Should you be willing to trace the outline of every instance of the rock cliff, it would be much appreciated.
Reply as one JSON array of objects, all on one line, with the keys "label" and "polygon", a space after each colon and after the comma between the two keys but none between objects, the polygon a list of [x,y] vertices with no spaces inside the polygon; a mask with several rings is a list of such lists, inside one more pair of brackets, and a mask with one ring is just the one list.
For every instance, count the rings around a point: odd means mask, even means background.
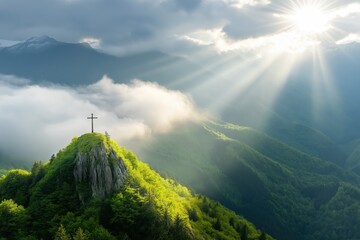
[{"label": "rock cliff", "polygon": [[[108,195],[113,191],[119,191],[126,178],[128,175],[124,162],[115,152],[112,148],[106,149],[104,143],[99,144],[91,147],[90,151],[83,152],[79,151],[76,155],[75,162],[75,166],[73,172],[77,185],[82,186],[90,190],[91,197],[98,197],[102,198]],[[85,200],[85,192],[78,188],[79,198],[83,203]]]}]

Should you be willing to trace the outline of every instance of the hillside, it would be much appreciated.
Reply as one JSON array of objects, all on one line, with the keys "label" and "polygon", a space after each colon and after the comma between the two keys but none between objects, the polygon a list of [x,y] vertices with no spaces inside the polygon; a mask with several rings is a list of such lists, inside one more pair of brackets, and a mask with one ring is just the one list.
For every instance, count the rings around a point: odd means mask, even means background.
[{"label": "hillside", "polygon": [[[311,155],[333,162],[340,166],[345,166],[345,162],[347,155],[335,142],[323,133],[315,129],[296,121],[292,121],[265,107],[255,102],[242,104],[237,102],[230,105],[223,111],[222,115],[223,119],[236,125],[247,126],[256,129],[293,147]],[[287,117],[291,119],[291,115]],[[266,119],[264,124],[264,118]]]},{"label": "hillside", "polygon": [[119,147],[115,142],[100,134],[86,134],[78,138],[74,138],[70,144],[50,159],[48,163],[35,162],[30,172],[23,170],[12,170],[0,180],[0,239],[52,239],[61,235],[71,234],[76,239],[81,235],[86,235],[88,239],[238,239],[273,239],[255,228],[251,223],[215,202],[203,196],[193,194],[185,187],[170,179],[165,179],[155,172],[146,164],[138,160],[134,154],[123,147]]},{"label": "hillside", "polygon": [[296,149],[282,142],[250,128],[235,125],[210,122],[205,122],[199,125],[195,124],[185,125],[171,133],[160,136],[147,143],[139,153],[142,158],[157,170],[171,177],[199,192],[219,201],[226,206],[242,214],[251,221],[279,239],[297,239],[302,240],[329,239],[360,239],[360,233],[356,226],[360,221],[350,211],[360,211],[359,196],[360,191],[359,187],[360,179],[357,175],[338,166],[328,161],[317,158]]}]

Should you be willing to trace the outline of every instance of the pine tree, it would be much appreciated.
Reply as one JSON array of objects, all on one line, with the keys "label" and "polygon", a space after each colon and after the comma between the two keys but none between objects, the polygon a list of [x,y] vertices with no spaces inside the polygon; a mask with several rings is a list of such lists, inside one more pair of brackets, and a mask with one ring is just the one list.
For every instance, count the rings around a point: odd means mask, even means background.
[{"label": "pine tree", "polygon": [[189,219],[193,221],[198,221],[199,217],[196,210],[193,208],[188,208],[187,210],[189,215]]},{"label": "pine tree", "polygon": [[241,233],[241,240],[248,240],[248,230],[246,225],[244,225],[244,226]]},{"label": "pine tree", "polygon": [[216,219],[218,220],[214,223],[213,224],[213,228],[219,231],[223,230],[222,229],[222,227],[221,222],[219,218]]},{"label": "pine tree", "polygon": [[181,218],[180,215],[177,215],[175,218],[174,223],[172,227],[171,235],[171,239],[179,239],[184,240],[189,239],[189,236],[188,236],[186,227],[184,221],[185,220]]},{"label": "pine tree", "polygon": [[260,234],[259,240],[266,240],[266,235],[264,231],[261,231],[261,236]]},{"label": "pine tree", "polygon": [[234,229],[235,227],[235,221],[234,217],[232,217],[229,219],[229,223]]},{"label": "pine tree", "polygon": [[70,240],[70,238],[65,229],[63,225],[61,224],[57,231],[55,236],[55,240]]},{"label": "pine tree", "polygon": [[73,240],[86,240],[88,239],[86,235],[82,229],[82,228],[79,227],[74,236],[73,235]]}]

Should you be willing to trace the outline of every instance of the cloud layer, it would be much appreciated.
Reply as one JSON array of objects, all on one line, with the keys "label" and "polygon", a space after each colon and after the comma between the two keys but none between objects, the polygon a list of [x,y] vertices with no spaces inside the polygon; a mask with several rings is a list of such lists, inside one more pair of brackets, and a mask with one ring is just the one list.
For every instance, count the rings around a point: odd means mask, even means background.
[{"label": "cloud layer", "polygon": [[168,131],[178,123],[191,120],[196,118],[196,113],[190,99],[180,92],[169,90],[157,84],[135,80],[128,85],[115,83],[110,79],[106,77],[92,85],[74,90],[67,88],[53,86],[47,87],[27,84],[26,80],[0,75],[0,124],[1,128],[0,153],[14,157],[18,160],[28,160],[47,159],[70,141],[73,136],[82,134],[90,131],[90,122],[86,118],[90,113],[94,113],[99,119],[95,121],[95,131],[103,133],[108,130],[112,138],[123,144],[128,140],[141,139],[157,133]]},{"label": "cloud layer", "polygon": [[[14,0],[10,1],[0,0],[0,39],[19,41],[35,35],[48,35],[63,41],[75,42],[80,41],[90,42],[94,46],[109,52],[121,54],[131,52],[159,49],[165,51],[193,52],[194,48],[201,49],[205,46],[192,41],[186,41],[186,36],[190,36],[200,31],[207,31],[217,29],[222,32],[228,42],[232,45],[236,42],[240,44],[252,39],[263,40],[271,47],[273,39],[282,33],[287,24],[279,20],[275,15],[285,13],[292,9],[296,4],[319,3],[329,10],[336,13],[333,24],[335,29],[333,43],[351,34],[359,34],[360,6],[355,0],[311,1],[306,0],[296,1],[264,0],[124,0],[105,3],[98,0],[50,0],[28,1]],[[245,43],[245,49],[250,47]],[[223,41],[224,37],[216,40]]]}]

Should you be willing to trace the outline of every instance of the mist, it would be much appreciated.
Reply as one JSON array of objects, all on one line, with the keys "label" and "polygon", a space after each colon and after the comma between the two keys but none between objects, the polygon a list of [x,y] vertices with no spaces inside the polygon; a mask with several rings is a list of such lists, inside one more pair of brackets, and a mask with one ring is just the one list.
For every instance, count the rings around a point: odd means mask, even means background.
[{"label": "mist", "polygon": [[111,79],[105,76],[94,84],[74,89],[57,85],[45,86],[33,85],[29,80],[8,76],[0,75],[0,126],[1,130],[0,147],[0,155],[10,157],[12,161],[24,161],[31,162],[37,160],[47,161],[50,156],[68,144],[74,136],[79,136],[90,131],[90,121],[86,118],[92,113],[99,118],[94,122],[95,132],[103,133],[107,131],[120,145],[124,145],[128,142],[140,141],[155,134],[164,133],[171,130],[177,124],[196,119],[198,114],[190,97],[178,91],[169,90],[155,83],[146,82],[139,80],[134,80],[128,84],[117,84]]}]

